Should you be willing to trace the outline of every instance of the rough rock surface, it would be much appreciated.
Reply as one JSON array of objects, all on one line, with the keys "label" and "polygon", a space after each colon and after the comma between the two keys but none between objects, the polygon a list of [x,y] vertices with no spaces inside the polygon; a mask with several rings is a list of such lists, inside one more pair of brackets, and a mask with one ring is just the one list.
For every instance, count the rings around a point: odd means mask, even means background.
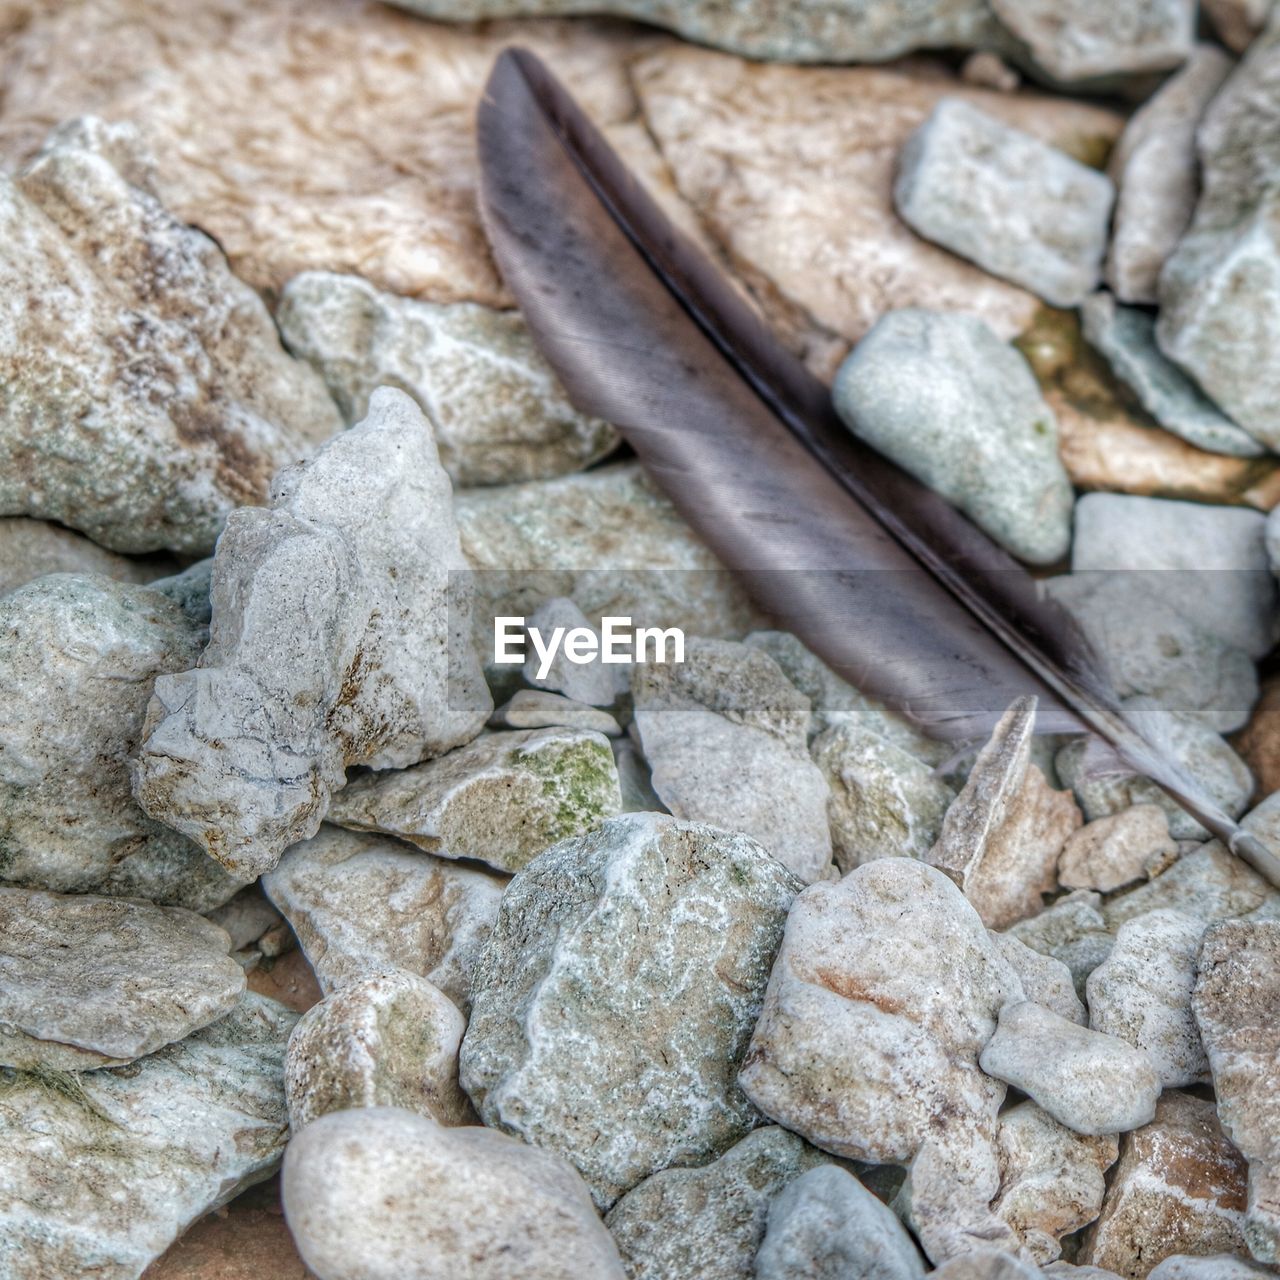
[{"label": "rough rock surface", "polygon": [[116,550],[206,552],[231,507],[262,500],[272,473],[337,431],[341,420],[319,377],[284,352],[262,300],[233,276],[216,243],[171,216],[157,196],[150,162],[133,128],[85,118],[55,131],[39,156],[15,177],[0,179],[0,221],[6,253],[0,258],[5,404],[0,419],[0,512],[57,520]]},{"label": "rough rock surface", "polygon": [[449,480],[439,465],[427,423],[410,398],[389,388],[374,394],[366,420],[329,443],[314,459],[275,478],[272,507],[241,509],[231,516],[214,560],[211,639],[197,669],[157,680],[134,776],[134,791],[143,809],[194,839],[227,867],[251,877],[272,867],[285,847],[314,835],[349,766],[404,767],[476,737],[493,707],[470,644],[470,578],[449,572],[465,568],[451,509]]},{"label": "rough rock surface", "polygon": [[753,1127],[757,1115],[734,1080],[760,1006],[786,912],[800,883],[751,839],[651,813],[613,818],[596,832],[555,846],[517,875],[508,887],[474,982],[472,1015],[461,1053],[461,1081],[485,1122],[566,1155],[584,1175],[598,1204],[606,1208],[647,1175],[673,1165],[695,1164],[716,1156]]},{"label": "rough rock surface", "polygon": [[619,723],[609,712],[545,690],[520,689],[513,694],[509,701],[496,709],[490,723],[495,727],[515,729],[533,729],[557,727],[571,728],[616,738],[623,732]]},{"label": "rough rock surface", "polygon": [[1088,1017],[1075,987],[1075,981],[1071,970],[1064,961],[1034,949],[1012,934],[989,931],[1001,953],[1017,975],[1027,999],[1045,1007],[1069,1021],[1082,1025],[1087,1024]]},{"label": "rough rock surface", "polygon": [[582,730],[551,728],[489,733],[437,759],[405,770],[368,774],[355,780],[333,800],[328,821],[352,829],[390,834],[440,857],[477,859],[501,871],[513,873],[556,841],[587,832],[622,809],[618,778],[609,742],[600,734]]},{"label": "rough rock surface", "polygon": [[1084,995],[1086,977],[1108,954],[1114,941],[1099,907],[1102,901],[1097,893],[1081,890],[1065,895],[1044,911],[1011,927],[1009,935],[1041,954],[1057,959],[1067,965],[1079,994]]},{"label": "rough rock surface", "polygon": [[1272,677],[1262,683],[1261,694],[1243,731],[1235,737],[1234,744],[1255,777],[1259,795],[1269,796],[1280,789],[1280,680]]},{"label": "rough rock surface", "polygon": [[574,1280],[625,1280],[617,1251],[595,1213],[581,1179],[567,1163],[553,1154],[479,1127],[447,1128],[428,1118],[394,1107],[330,1113],[304,1128],[289,1144],[282,1182],[285,1215],[304,1261],[319,1277],[395,1277],[400,1280]]},{"label": "rough rock surface", "polygon": [[1067,889],[1091,889],[1106,893],[1159,873],[1177,856],[1177,845],[1170,835],[1167,815],[1158,805],[1137,804],[1107,817],[1087,823],[1069,836],[1059,857],[1057,882]]},{"label": "rough rock surface", "polygon": [[1228,48],[1238,53],[1243,52],[1265,24],[1272,7],[1272,0],[1203,0],[1202,8],[1211,22],[1214,29]]},{"label": "rough rock surface", "polygon": [[1058,456],[1056,422],[1023,355],[1005,343],[981,320],[966,315],[910,309],[891,312],[875,325],[840,368],[833,389],[834,406],[851,431],[952,502],[1016,556],[1035,564],[1051,564],[1064,557],[1070,545],[1073,492]]},{"label": "rough rock surface", "polygon": [[273,1171],[285,1146],[287,1124],[281,1077],[285,1044],[296,1017],[274,1001],[247,993],[233,1012],[208,1027],[129,1066],[74,1075],[58,1072],[14,1075],[0,1090],[0,1272],[14,1280],[93,1275],[104,1280],[134,1280],[188,1225]]},{"label": "rough rock surface", "polygon": [[173,572],[177,565],[168,556],[130,557],[109,551],[74,531],[52,522],[21,517],[0,517],[0,595],[48,573],[96,574],[126,582],[147,583]]},{"label": "rough rock surface", "polygon": [[[597,706],[611,706],[628,685],[625,666],[606,664],[602,659],[603,651],[600,636],[573,600],[557,597],[542,604],[527,621],[529,630],[538,629],[547,643],[553,642],[557,627],[562,631],[564,643],[557,653],[546,662],[540,657],[532,643],[526,646],[527,657],[523,669],[524,679],[533,686],[560,692],[578,701]],[[589,662],[570,661],[567,650],[570,635],[575,631],[593,632],[598,656]]]},{"label": "rough rock surface", "polygon": [[611,427],[574,410],[547,363],[541,358],[519,314],[470,303],[436,304],[386,294],[359,277],[307,271],[291,280],[283,292],[276,320],[291,351],[317,368],[349,424],[364,419],[372,392],[382,385],[396,386],[412,395],[431,422],[443,465],[456,486],[469,486],[539,479],[579,470],[613,450],[619,437]]},{"label": "rough rock surface", "polygon": [[224,870],[184,836],[149,818],[137,805],[130,790],[128,763],[142,736],[145,711],[156,676],[186,668],[197,659],[205,636],[170,599],[151,589],[91,575],[48,575],[0,598],[0,744],[0,877],[32,888],[138,897],[209,911],[232,896],[245,882]]},{"label": "rough rock surface", "polygon": [[497,876],[410,850],[398,841],[349,832],[326,825],[315,838],[292,847],[262,882],[267,894],[290,922],[323,990],[329,994],[360,978],[392,967],[426,977],[464,1011],[470,1007],[471,973],[497,913],[504,882]]},{"label": "rough rock surface", "polygon": [[895,205],[902,218],[920,235],[997,275],[1031,290],[1053,306],[1076,306],[1098,284],[1114,192],[1110,179],[1060,151],[955,98],[944,99],[902,150],[894,192]]},{"label": "rough rock surface", "polygon": [[291,1126],[295,1132],[326,1113],[357,1107],[396,1107],[426,1115],[447,1126],[474,1122],[471,1106],[458,1085],[457,1053],[467,1021],[457,1007],[436,986],[409,972],[389,970],[348,984],[307,1011],[294,1029],[286,1056],[284,1082]]},{"label": "rough rock surface", "polygon": [[1149,1280],[1254,1280],[1275,1273],[1240,1257],[1220,1254],[1206,1257],[1197,1257],[1182,1255],[1167,1258],[1149,1273]]}]

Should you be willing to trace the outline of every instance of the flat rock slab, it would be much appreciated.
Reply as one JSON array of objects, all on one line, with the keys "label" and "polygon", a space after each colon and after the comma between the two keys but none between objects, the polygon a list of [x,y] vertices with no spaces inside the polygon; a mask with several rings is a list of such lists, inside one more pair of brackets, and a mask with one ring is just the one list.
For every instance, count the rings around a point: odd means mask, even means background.
[{"label": "flat rock slab", "polygon": [[146,583],[174,572],[178,565],[171,557],[162,554],[135,558],[111,552],[72,530],[51,522],[23,517],[0,517],[0,596],[38,577],[51,573],[78,573],[97,574],[127,582]]}]

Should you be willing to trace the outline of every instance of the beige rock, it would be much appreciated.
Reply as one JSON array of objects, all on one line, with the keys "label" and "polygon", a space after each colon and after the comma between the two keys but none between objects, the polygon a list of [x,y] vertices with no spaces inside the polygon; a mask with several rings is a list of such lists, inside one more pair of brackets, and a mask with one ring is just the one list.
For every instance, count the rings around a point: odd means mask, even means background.
[{"label": "beige rock", "polygon": [[567,727],[601,734],[616,739],[623,731],[613,715],[603,709],[575,701],[560,694],[541,690],[520,689],[504,704],[495,710],[490,722],[493,727],[516,729],[534,729],[556,727]]},{"label": "beige rock", "polygon": [[993,940],[1020,980],[1027,998],[1051,1010],[1071,1022],[1086,1026],[1088,1019],[1085,1008],[1076,992],[1072,971],[1064,961],[1036,950],[1012,934],[989,931]]},{"label": "beige rock", "polygon": [[1259,794],[1268,796],[1280,790],[1280,682],[1273,677],[1263,682],[1260,698],[1255,707],[1249,722],[1238,736],[1233,739],[1234,745],[1255,777]]},{"label": "beige rock", "polygon": [[1237,53],[1243,52],[1265,24],[1272,7],[1272,0],[1203,0],[1202,7],[1214,29],[1227,47]]},{"label": "beige rock", "polygon": [[177,564],[166,556],[134,558],[111,552],[72,530],[51,522],[20,517],[0,518],[0,596],[38,577],[51,573],[96,574],[126,582],[146,583],[173,573]]},{"label": "beige rock", "polygon": [[1169,835],[1167,816],[1157,805],[1137,804],[1112,815],[1087,823],[1069,836],[1059,858],[1058,881],[1063,887],[1071,889],[1092,889],[1109,892],[1160,871],[1177,854],[1177,845]]},{"label": "beige rock", "polygon": [[1007,1252],[996,1252],[983,1248],[951,1260],[930,1274],[933,1280],[1036,1280],[1041,1273],[1034,1264]]},{"label": "beige rock", "polygon": [[1101,899],[1097,893],[1081,890],[1066,895],[1038,915],[1011,926],[1010,935],[1039,953],[1059,960],[1068,966],[1078,993],[1083,996],[1088,975],[1104,959],[1113,944],[1113,939],[1100,909]]},{"label": "beige rock", "polygon": [[1150,1280],[1253,1280],[1270,1275],[1275,1275],[1273,1271],[1236,1256],[1219,1254],[1206,1257],[1179,1255],[1164,1259],[1150,1274]]}]

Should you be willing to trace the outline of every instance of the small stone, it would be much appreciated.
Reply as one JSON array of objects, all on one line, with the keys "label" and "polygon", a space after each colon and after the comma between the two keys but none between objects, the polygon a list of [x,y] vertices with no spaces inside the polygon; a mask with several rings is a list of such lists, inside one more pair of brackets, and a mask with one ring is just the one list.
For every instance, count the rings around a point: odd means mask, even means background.
[{"label": "small stone", "polygon": [[1259,795],[1269,796],[1280,789],[1280,680],[1272,677],[1263,682],[1260,697],[1257,701],[1247,725],[1233,740],[1236,748],[1254,776]]},{"label": "small stone", "polygon": [[562,727],[489,733],[441,757],[409,769],[366,774],[350,783],[331,804],[329,821],[351,829],[392,835],[439,857],[475,859],[512,874],[556,841],[588,832],[621,810],[619,783],[609,742],[598,733]]},{"label": "small stone", "polygon": [[1056,866],[1065,841],[1082,820],[1071,794],[1051,789],[1039,768],[1029,762],[1035,725],[1036,699],[1021,698],[1007,710],[978,756],[964,787],[947,812],[939,838],[925,859],[955,880],[989,928],[1004,928],[1043,909],[1042,895],[1057,887]]},{"label": "small stone", "polygon": [[1120,926],[1110,955],[1088,978],[1087,995],[1092,1029],[1124,1040],[1148,1053],[1165,1088],[1208,1082],[1209,1066],[1191,1008],[1192,990],[1194,986],[1204,922],[1171,910],[1157,910],[1130,919]]},{"label": "small stone", "polygon": [[966,83],[1004,93],[1011,93],[1019,87],[1021,78],[1017,71],[1004,62],[998,54],[985,50],[971,53],[961,66],[961,77]]},{"label": "small stone", "polygon": [[851,431],[953,503],[1016,556],[1035,564],[1050,564],[1064,557],[1070,545],[1073,492],[1057,453],[1056,422],[1024,357],[975,317],[952,313],[900,310],[883,317],[841,366],[833,388],[835,408]]},{"label": "small stone", "polygon": [[1165,1258],[1194,1251],[1198,1254],[1246,1253],[1241,1227],[1245,1205],[1245,1163],[1219,1127],[1213,1103],[1171,1090],[1161,1097],[1154,1122],[1121,1138],[1119,1160],[1112,1172],[1101,1215],[1086,1236],[1077,1261],[1106,1268],[1129,1280],[1139,1280]]},{"label": "small stone", "polygon": [[625,1280],[613,1242],[596,1215],[581,1179],[564,1159],[479,1127],[447,1128],[429,1118],[396,1108],[379,1107],[331,1113],[308,1125],[289,1143],[281,1185],[285,1216],[303,1260],[321,1280],[379,1276],[410,1280],[591,1280]]},{"label": "small stone", "polygon": [[[544,664],[531,641],[526,648],[528,654],[523,668],[524,679],[534,686],[560,692],[578,701],[597,706],[611,706],[626,687],[625,671],[605,664],[599,634],[572,600],[561,597],[544,602],[528,620],[528,630],[539,630],[547,643],[553,642],[556,629],[560,628],[565,641],[548,663],[545,676],[539,674]],[[590,633],[594,638],[597,657],[589,662],[570,662],[567,649],[569,634],[576,630]],[[619,681],[615,672],[624,678]]]},{"label": "small stone", "polygon": [[773,1125],[753,1131],[717,1159],[700,1168],[671,1168],[656,1172],[622,1197],[604,1219],[617,1245],[630,1280],[749,1280],[760,1275],[758,1262],[753,1268],[775,1197],[807,1171],[838,1168],[828,1158],[795,1135]]},{"label": "small stone", "polygon": [[755,1260],[755,1280],[842,1280],[855,1276],[863,1280],[915,1280],[925,1274],[918,1249],[894,1213],[870,1192],[852,1174],[831,1162],[803,1173],[773,1198],[768,1210],[768,1228]]},{"label": "small stone", "polygon": [[443,466],[457,486],[489,485],[543,478],[580,470],[615,449],[619,437],[610,425],[578,413],[539,353],[519,313],[471,303],[433,303],[384,292],[360,277],[326,272],[306,272],[293,278],[283,292],[276,318],[289,350],[318,369],[349,425],[365,418],[371,395],[380,386],[391,385],[410,393],[432,425]]},{"label": "small stone", "polygon": [[1197,44],[1181,70],[1173,76],[1134,113],[1112,152],[1108,172],[1119,188],[1105,276],[1118,298],[1127,303],[1155,304],[1160,269],[1191,221],[1199,186],[1194,132],[1208,104],[1232,68],[1232,60],[1212,44]]},{"label": "small stone", "polygon": [[314,459],[275,478],[271,508],[242,508],[230,518],[214,559],[211,640],[196,669],[157,679],[134,772],[134,792],[145,811],[194,839],[231,871],[251,878],[273,867],[286,847],[315,834],[350,765],[401,768],[475,738],[493,708],[474,654],[470,652],[470,581],[449,571],[465,568],[451,509],[449,480],[439,465],[427,423],[407,395],[386,387],[374,395],[367,420],[332,440]]},{"label": "small stone", "polygon": [[1151,1121],[1161,1084],[1149,1055],[1123,1040],[1086,1029],[1031,1001],[1007,1004],[1000,1012],[998,1028],[979,1058],[983,1071],[1024,1091],[1052,1117],[1079,1134],[1100,1135],[1131,1131]]},{"label": "small stone", "polygon": [[0,517],[0,596],[47,573],[69,573],[104,576],[118,581],[144,584],[173,572],[175,564],[168,556],[129,557],[107,550],[72,530],[51,522],[20,517]]},{"label": "small stone", "polygon": [[652,772],[652,787],[673,815],[748,835],[808,884],[824,875],[831,861],[832,843],[827,814],[829,793],[826,780],[806,749],[809,701],[793,687],[767,653],[737,643],[690,637],[685,645],[685,662],[636,665],[631,669],[636,733]]},{"label": "small stone", "polygon": [[461,1056],[461,1081],[485,1123],[566,1155],[584,1175],[598,1205],[606,1208],[643,1178],[673,1165],[705,1163],[743,1136],[758,1119],[735,1078],[760,1006],[788,907],[800,883],[750,838],[656,814],[631,814],[609,820],[596,832],[555,845],[511,880],[474,981],[473,1009]]},{"label": "small stone", "polygon": [[997,1252],[982,1248],[952,1259],[934,1271],[929,1273],[931,1280],[1037,1280],[1041,1273],[1034,1264],[1006,1252]]},{"label": "small stone", "polygon": [[1253,39],[1265,25],[1271,9],[1272,0],[1202,0],[1202,7],[1214,29],[1227,47],[1237,53],[1244,52]]},{"label": "small stone", "polygon": [[1192,1003],[1210,1064],[1222,1127],[1249,1164],[1248,1203],[1243,1229],[1250,1253],[1259,1261],[1274,1266],[1280,1259],[1280,1131],[1277,1112],[1278,1060],[1280,1045],[1280,920],[1226,921],[1211,925],[1205,934]]},{"label": "small stone", "polygon": [[1141,405],[1161,426],[1201,449],[1241,457],[1260,456],[1268,450],[1218,409],[1181,370],[1164,356],[1156,342],[1154,316],[1138,307],[1118,307],[1112,295],[1100,291],[1086,298],[1081,309],[1086,338],[1107,360],[1115,376],[1131,391]]},{"label": "small stone", "polygon": [[1145,878],[1162,869],[1177,855],[1177,844],[1169,834],[1168,818],[1160,806],[1139,804],[1086,824],[1069,836],[1059,858],[1058,879],[1060,885],[1069,889],[1090,889],[1109,892]]},{"label": "small stone", "polygon": [[613,741],[612,746],[619,777],[623,812],[653,812],[664,813],[668,811],[652,788],[651,772],[641,752],[629,738],[621,738]]},{"label": "small stone", "polygon": [[989,931],[993,940],[1018,977],[1027,998],[1080,1025],[1087,1025],[1088,1017],[1076,989],[1072,971],[1062,960],[1035,950],[1010,933]]},{"label": "small stone", "polygon": [[1107,177],[1032,136],[1007,126],[958,98],[943,99],[902,150],[893,197],[900,216],[919,234],[998,276],[1031,290],[1053,306],[1076,306],[1098,283],[1115,188]]},{"label": "small stone", "polygon": [[229,934],[232,952],[240,952],[259,942],[270,931],[284,923],[280,914],[266,897],[258,883],[244,888],[223,905],[205,914],[208,919]]},{"label": "small stone", "polygon": [[189,1225],[272,1173],[283,1151],[288,1128],[280,1080],[286,1041],[296,1016],[272,1000],[246,993],[231,1013],[180,1041],[122,1068],[72,1074],[59,1071],[19,1073],[4,1083],[0,1120],[0,1161],[6,1174],[0,1207],[0,1272],[12,1280],[46,1280],[93,1275],[96,1280],[135,1280]]},{"label": "small stone", "polygon": [[1011,926],[1009,935],[1039,953],[1062,961],[1070,971],[1078,994],[1083,995],[1088,975],[1105,959],[1114,941],[1100,909],[1101,900],[1098,894],[1082,890],[1065,895],[1038,915]]},{"label": "small stone", "polygon": [[1066,1277],[1070,1280],[1122,1280],[1112,1270],[1086,1265],[1077,1265],[1061,1261],[1050,1264],[1042,1270],[1045,1276],[1061,1276]]},{"label": "small stone", "polygon": [[500,877],[415,851],[395,840],[352,833],[325,824],[315,838],[291,847],[274,870],[263,878],[264,890],[290,923],[326,995],[361,978],[388,969],[401,969],[427,978],[465,1012],[470,1006],[472,972],[497,914],[504,882]]},{"label": "small stone", "polygon": [[515,692],[509,701],[495,711],[489,723],[495,727],[515,729],[534,729],[548,727],[564,727],[602,734],[611,738],[617,738],[623,732],[616,718],[600,708],[575,701],[560,694],[542,690],[520,689]]},{"label": "small stone", "polygon": [[1262,1277],[1274,1275],[1273,1271],[1236,1256],[1222,1254],[1206,1257],[1179,1255],[1167,1258],[1149,1273],[1148,1280],[1258,1280]]},{"label": "small stone", "polygon": [[424,979],[403,971],[388,971],[351,982],[307,1011],[292,1032],[286,1057],[284,1080],[291,1128],[296,1132],[322,1115],[351,1108],[396,1107],[429,1116],[443,1125],[474,1124],[474,1114],[458,1083],[458,1049],[467,1024],[463,1014],[440,990]]}]

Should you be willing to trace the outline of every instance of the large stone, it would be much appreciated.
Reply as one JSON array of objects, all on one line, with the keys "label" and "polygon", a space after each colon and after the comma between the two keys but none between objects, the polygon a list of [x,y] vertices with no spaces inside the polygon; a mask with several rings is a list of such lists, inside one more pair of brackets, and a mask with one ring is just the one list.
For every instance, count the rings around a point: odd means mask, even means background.
[{"label": "large stone", "polygon": [[367,420],[331,441],[313,460],[276,477],[271,508],[239,509],[229,521],[214,559],[211,640],[196,669],[157,680],[134,773],[134,792],[146,812],[196,840],[226,867],[249,878],[270,869],[287,846],[315,834],[350,765],[402,768],[476,737],[493,707],[470,643],[470,587],[465,567],[452,514],[449,481],[439,464],[428,425],[410,398],[387,387],[374,395]]},{"label": "large stone", "polygon": [[96,574],[124,582],[147,583],[172,573],[177,565],[168,556],[128,557],[108,550],[72,530],[51,522],[23,517],[0,517],[0,595],[48,573]]},{"label": "large stone", "polygon": [[0,1087],[0,1271],[10,1280],[33,1280],[92,1275],[103,1280],[134,1280],[192,1223],[275,1170],[289,1133],[281,1080],[285,1044],[296,1017],[276,1002],[247,993],[233,1012],[208,1027],[129,1066],[74,1075],[60,1072],[18,1073]]},{"label": "large stone", "polygon": [[384,384],[398,387],[413,396],[432,424],[442,464],[456,485],[469,486],[538,479],[580,470],[615,448],[619,437],[609,425],[576,412],[538,351],[519,314],[471,303],[439,304],[394,296],[357,277],[309,271],[292,279],[283,293],[277,319],[290,350],[317,368],[349,424],[364,419],[372,392]]},{"label": "large stone", "polygon": [[704,1163],[751,1130],[758,1116],[734,1080],[759,1010],[769,970],[798,881],[751,839],[651,813],[613,818],[596,832],[553,847],[515,876],[504,895],[496,924],[475,977],[472,1015],[461,1053],[461,1080],[485,1123],[566,1155],[584,1175],[598,1204],[606,1208],[645,1177],[668,1166]]},{"label": "large stone", "polygon": [[170,599],[151,589],[92,575],[48,575],[0,598],[0,668],[5,695],[0,700],[0,878],[34,888],[145,898],[207,911],[229,899],[245,881],[227,872],[187,838],[144,814],[131,795],[128,762],[143,736],[144,715],[156,676],[185,669],[197,659],[205,636]]},{"label": "large stone", "polygon": [[1087,824],[1069,836],[1059,858],[1058,881],[1062,887],[1070,889],[1090,889],[1109,892],[1160,873],[1176,858],[1178,850],[1169,833],[1167,816],[1159,806],[1138,804]]},{"label": "large stone", "polygon": [[563,1159],[479,1127],[447,1128],[426,1117],[392,1107],[335,1112],[310,1124],[290,1141],[282,1182],[285,1215],[302,1257],[320,1280],[343,1280],[358,1276],[373,1280],[556,1280],[625,1280],[617,1251],[595,1213],[581,1179]]},{"label": "large stone", "polygon": [[0,377],[7,391],[0,423],[0,512],[57,520],[116,550],[206,552],[233,506],[263,500],[273,471],[301,456],[337,429],[341,421],[317,374],[285,354],[261,299],[233,276],[216,243],[172,216],[159,200],[149,158],[133,129],[86,118],[58,129],[39,156],[15,177],[0,179],[0,224],[5,252],[0,259],[0,293],[5,299]]},{"label": "large stone", "polygon": [[1056,424],[1025,358],[973,316],[903,309],[884,316],[841,366],[833,388],[835,408],[851,431],[956,505],[1016,556],[1035,564],[1050,564],[1062,558],[1070,547],[1073,492],[1057,453]]}]

